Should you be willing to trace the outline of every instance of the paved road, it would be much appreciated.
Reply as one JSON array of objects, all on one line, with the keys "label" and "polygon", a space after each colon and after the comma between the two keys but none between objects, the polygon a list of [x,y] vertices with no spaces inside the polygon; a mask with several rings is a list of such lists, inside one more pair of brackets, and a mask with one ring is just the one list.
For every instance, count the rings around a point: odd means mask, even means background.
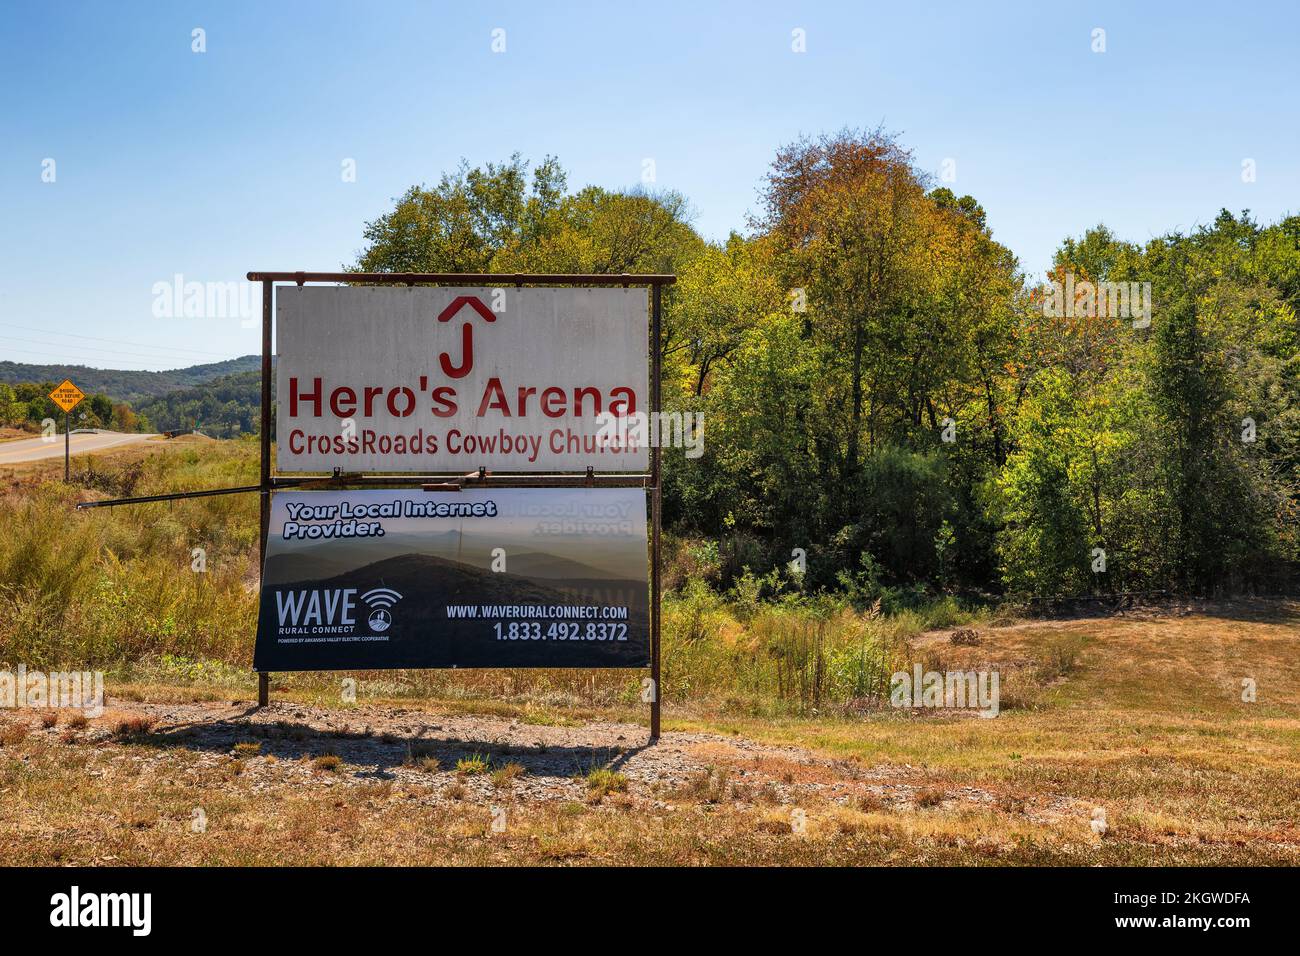
[{"label": "paved road", "polygon": [[[41,438],[23,439],[0,443],[0,466],[63,457],[65,449],[64,435],[59,434],[52,441]],[[130,434],[104,431],[71,435],[70,448],[72,455],[101,451],[114,447],[141,442],[157,436],[150,434]]]}]

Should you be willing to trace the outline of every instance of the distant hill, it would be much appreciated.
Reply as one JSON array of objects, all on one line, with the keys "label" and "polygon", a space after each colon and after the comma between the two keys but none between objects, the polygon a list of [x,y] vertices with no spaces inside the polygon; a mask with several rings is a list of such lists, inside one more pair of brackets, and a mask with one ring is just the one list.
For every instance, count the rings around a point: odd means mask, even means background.
[{"label": "distant hill", "polygon": [[596,580],[622,577],[617,572],[561,557],[553,554],[532,552],[512,553],[507,561],[510,571],[521,576],[535,579]]},{"label": "distant hill", "polygon": [[197,430],[213,438],[231,438],[243,433],[253,434],[259,430],[261,392],[260,360],[253,357],[260,369],[215,378],[194,387],[175,389],[134,406],[136,411],[147,418],[153,428],[160,431],[183,430]]},{"label": "distant hill", "polygon": [[81,365],[41,365],[0,361],[0,383],[41,382],[59,382],[67,377],[87,393],[104,393],[116,401],[126,401],[137,409],[147,400],[181,389],[196,387],[223,377],[260,370],[260,356],[248,355],[229,360],[166,371],[148,371],[99,369]]}]

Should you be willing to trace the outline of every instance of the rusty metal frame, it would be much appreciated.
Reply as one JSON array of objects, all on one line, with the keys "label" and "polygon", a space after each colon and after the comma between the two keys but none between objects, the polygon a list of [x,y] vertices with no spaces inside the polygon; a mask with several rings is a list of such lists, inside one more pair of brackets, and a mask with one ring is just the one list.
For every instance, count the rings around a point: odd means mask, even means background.
[{"label": "rusty metal frame", "polygon": [[[662,316],[662,287],[676,282],[675,274],[380,273],[299,271],[295,272],[248,272],[247,280],[262,283],[261,396],[259,481],[256,485],[104,500],[77,504],[79,509],[187,499],[237,493],[259,493],[259,575],[264,568],[272,492],[280,488],[407,487],[417,484],[427,490],[457,490],[469,487],[645,487],[650,495],[651,525],[651,589],[650,624],[651,660],[650,741],[658,741],[661,730],[661,449],[656,441],[651,446],[651,471],[647,474],[614,473],[597,475],[590,466],[585,473],[538,474],[514,472],[416,475],[404,474],[350,474],[337,471],[331,475],[273,475],[271,460],[273,308],[276,283],[361,283],[391,285],[532,286],[648,286],[651,290],[651,412],[661,412]],[[270,673],[258,671],[258,707],[269,704]]]},{"label": "rusty metal frame", "polygon": [[77,503],[76,510],[134,504],[177,500],[233,494],[260,492],[262,485],[253,485],[227,488],[168,493],[156,495],[129,497]]},{"label": "rusty metal frame", "polygon": [[[662,312],[662,286],[675,283],[676,275],[590,274],[519,274],[277,272],[249,272],[246,279],[263,283],[261,462],[260,562],[264,566],[270,518],[271,493],[278,488],[408,487],[416,484],[428,490],[451,490],[467,487],[641,487],[649,490],[651,517],[651,575],[650,632],[651,658],[650,741],[657,742],[661,733],[661,452],[657,441],[652,444],[650,474],[597,474],[590,466],[585,473],[552,474],[475,472],[465,475],[382,475],[337,473],[327,476],[273,474],[271,466],[271,395],[273,311],[273,290],[276,283],[362,283],[392,285],[451,285],[489,287],[537,285],[651,287],[650,347],[651,351],[651,412],[661,412]],[[259,672],[258,707],[269,704],[270,673]]]},{"label": "rusty metal frame", "polygon": [[676,276],[671,274],[560,274],[496,273],[376,273],[354,272],[248,272],[246,278],[250,281],[265,283],[290,282],[301,285],[307,282],[352,283],[368,283],[394,285],[456,285],[489,287],[536,285],[657,286],[676,283]]}]

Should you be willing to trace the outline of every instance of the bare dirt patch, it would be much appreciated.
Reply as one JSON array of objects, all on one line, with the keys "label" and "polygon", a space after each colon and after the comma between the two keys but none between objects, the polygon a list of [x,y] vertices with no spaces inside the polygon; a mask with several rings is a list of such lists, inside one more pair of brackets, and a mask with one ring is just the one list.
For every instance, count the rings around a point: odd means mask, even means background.
[{"label": "bare dirt patch", "polygon": [[[364,705],[337,710],[281,701],[259,710],[243,702],[141,703],[110,699],[104,714],[77,731],[62,722],[45,729],[36,715],[16,715],[30,734],[47,736],[51,745],[115,751],[145,769],[164,770],[170,752],[184,752],[188,774],[198,774],[219,787],[223,779],[243,793],[270,795],[283,788],[358,788],[383,783],[416,789],[423,803],[600,801],[587,779],[594,771],[607,770],[622,775],[628,786],[615,797],[628,807],[668,808],[680,802],[724,802],[744,806],[833,802],[844,806],[883,805],[905,809],[918,804],[917,795],[931,788],[923,769],[904,766],[864,766],[856,761],[828,758],[801,748],[763,744],[740,736],[692,732],[667,732],[652,746],[645,727],[605,720],[564,727],[534,725],[508,718]],[[1000,799],[994,792],[963,786],[944,793],[949,805],[991,806]]]}]

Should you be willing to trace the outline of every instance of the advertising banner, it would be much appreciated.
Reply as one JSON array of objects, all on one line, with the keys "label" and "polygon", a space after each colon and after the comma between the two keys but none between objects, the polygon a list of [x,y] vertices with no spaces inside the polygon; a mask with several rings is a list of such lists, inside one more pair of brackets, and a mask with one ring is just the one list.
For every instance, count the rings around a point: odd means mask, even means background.
[{"label": "advertising banner", "polygon": [[254,669],[261,671],[342,670],[479,667],[644,667],[650,661],[646,491],[620,488],[502,489],[431,492],[414,490],[311,491],[274,494],[262,584]]},{"label": "advertising banner", "polygon": [[276,456],[280,472],[330,472],[467,473],[483,467],[495,472],[646,471],[649,461],[646,443],[611,424],[650,411],[646,291],[633,288],[338,287],[308,286],[277,289],[276,362]]}]

